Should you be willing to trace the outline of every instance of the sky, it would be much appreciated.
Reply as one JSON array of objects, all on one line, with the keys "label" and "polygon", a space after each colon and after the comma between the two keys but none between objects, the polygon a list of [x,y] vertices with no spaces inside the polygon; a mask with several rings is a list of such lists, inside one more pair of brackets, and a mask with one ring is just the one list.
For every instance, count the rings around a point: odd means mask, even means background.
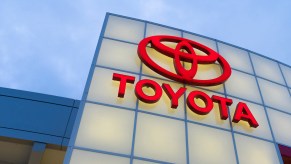
[{"label": "sky", "polygon": [[42,93],[77,99],[81,99],[83,91],[98,39],[106,12],[116,13],[122,15],[146,20],[200,34],[242,47],[277,60],[291,66],[291,0],[279,0],[275,1],[267,0],[203,0],[199,1],[193,0],[186,1],[180,0],[127,0],[123,1],[113,0],[24,0],[0,0],[0,87],[10,88]]}]

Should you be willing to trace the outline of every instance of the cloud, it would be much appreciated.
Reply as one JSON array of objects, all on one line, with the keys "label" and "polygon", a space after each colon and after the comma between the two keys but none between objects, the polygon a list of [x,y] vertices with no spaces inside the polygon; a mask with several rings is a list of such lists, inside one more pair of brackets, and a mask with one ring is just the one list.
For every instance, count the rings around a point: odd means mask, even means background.
[{"label": "cloud", "polygon": [[291,20],[290,1],[267,2],[263,1],[185,1],[164,0],[132,1],[128,0],[122,1],[105,0],[97,1],[92,0],[60,1],[41,1],[30,0],[26,1],[0,1],[0,18],[1,22],[0,31],[0,86],[51,94],[80,99],[82,94],[104,18],[106,12],[110,12],[143,19],[187,30],[215,38],[241,46],[291,65],[291,48],[289,44],[291,37]]}]

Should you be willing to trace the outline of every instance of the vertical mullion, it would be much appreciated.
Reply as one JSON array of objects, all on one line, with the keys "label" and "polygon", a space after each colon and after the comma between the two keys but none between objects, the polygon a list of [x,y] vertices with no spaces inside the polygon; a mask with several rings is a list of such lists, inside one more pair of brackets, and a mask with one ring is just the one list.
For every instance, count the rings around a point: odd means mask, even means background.
[{"label": "vertical mullion", "polygon": [[[229,122],[231,130],[232,140],[234,148],[236,160],[237,163],[239,163],[238,153],[237,149],[236,144],[234,133],[234,132],[231,120],[230,111],[229,107],[227,107],[229,116]],[[227,93],[225,83],[223,83],[224,96],[227,97]],[[217,40],[215,40],[216,47],[218,54],[219,52],[219,48],[217,42]],[[223,72],[223,70],[220,71]]]},{"label": "vertical mullion", "polygon": [[[130,164],[133,164],[134,154],[135,139],[136,133],[136,129],[137,123],[138,111],[139,101],[137,98],[136,103],[135,112],[134,127],[132,141],[131,153],[130,160]],[[138,80],[141,80],[142,72],[142,63],[141,61],[140,66],[139,76]],[[147,37],[146,36],[147,22],[143,22],[145,23],[144,28],[144,34],[143,38]]]},{"label": "vertical mullion", "polygon": [[[185,91],[183,99],[184,99],[184,114],[185,130],[185,139],[186,143],[185,141],[186,147],[186,158],[187,164],[191,163],[190,162],[189,157],[190,152],[189,154],[189,149],[188,134],[188,126],[187,119],[188,121],[187,114],[187,110],[186,103],[187,105],[186,100],[187,102],[186,97],[186,91]],[[183,37],[183,33],[181,30],[181,36],[183,39],[184,35]],[[183,84],[183,87],[186,88],[186,86],[187,85]],[[183,66],[185,67],[185,62],[183,62]]]},{"label": "vertical mullion", "polygon": [[105,31],[108,21],[110,15],[111,14],[107,13],[106,14],[101,31],[96,48],[92,62],[90,68],[89,72],[85,86],[80,104],[79,110],[78,110],[74,125],[73,127],[71,136],[68,147],[67,152],[65,156],[64,162],[65,164],[70,163],[71,158],[72,156],[73,150],[80,124],[84,109],[85,105],[89,90],[90,85],[93,77],[96,64],[98,56],[101,46]]},{"label": "vertical mullion", "polygon": [[[256,81],[258,89],[259,89],[260,97],[262,101],[264,108],[265,114],[267,118],[268,123],[271,133],[274,146],[275,146],[278,158],[281,164],[283,164],[282,156],[281,155],[280,151],[278,147],[278,145],[275,139],[273,131],[271,125],[268,114],[264,100],[262,94],[259,84],[257,75],[256,74],[252,60],[250,54],[249,50],[248,52],[248,54],[251,64],[252,68]],[[279,68],[281,71],[280,65]]]},{"label": "vertical mullion", "polygon": [[287,87],[290,97],[291,96],[291,92],[288,85],[284,75],[280,64],[278,63],[277,63],[282,76],[286,87]]}]

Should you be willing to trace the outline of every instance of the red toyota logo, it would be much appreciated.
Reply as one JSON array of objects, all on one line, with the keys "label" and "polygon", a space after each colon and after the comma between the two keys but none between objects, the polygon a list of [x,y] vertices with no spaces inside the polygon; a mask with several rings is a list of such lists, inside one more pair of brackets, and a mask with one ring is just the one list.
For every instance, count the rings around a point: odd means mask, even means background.
[{"label": "red toyota logo", "polygon": [[[213,50],[197,42],[187,39],[174,36],[170,36],[161,35],[157,36],[152,36],[144,39],[139,43],[138,48],[138,53],[141,60],[150,68],[161,75],[173,80],[189,84],[203,86],[209,86],[221,84],[229,78],[231,74],[231,69],[228,63],[223,57]],[[211,64],[217,62],[221,65],[222,69],[222,73],[219,77],[212,79],[205,80],[197,79],[193,79],[197,72],[198,64]],[[176,74],[169,71],[163,68],[156,63],[151,59],[147,53],[146,48],[147,46],[151,46],[153,48],[157,51],[173,59],[173,63],[175,67]],[[180,61],[190,62],[192,66],[190,70],[186,70]],[[169,47],[161,42],[169,42],[178,43],[175,49]],[[193,48],[197,49],[205,53],[207,56],[200,56],[196,54]],[[184,49],[186,51],[180,51]]]}]

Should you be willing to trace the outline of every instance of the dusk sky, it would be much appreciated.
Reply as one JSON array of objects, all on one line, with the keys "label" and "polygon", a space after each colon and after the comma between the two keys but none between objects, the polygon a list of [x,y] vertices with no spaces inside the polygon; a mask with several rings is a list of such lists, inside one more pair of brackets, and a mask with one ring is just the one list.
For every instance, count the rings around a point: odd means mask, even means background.
[{"label": "dusk sky", "polygon": [[49,1],[29,0],[0,0],[0,87],[4,87],[61,96],[70,98],[81,99],[82,94],[103,22],[106,12],[142,19],[178,28],[217,39],[248,49],[291,66],[291,0],[280,1],[246,0],[241,1],[227,0],[180,1],[176,0],[118,1],[108,0],[53,0]]}]

